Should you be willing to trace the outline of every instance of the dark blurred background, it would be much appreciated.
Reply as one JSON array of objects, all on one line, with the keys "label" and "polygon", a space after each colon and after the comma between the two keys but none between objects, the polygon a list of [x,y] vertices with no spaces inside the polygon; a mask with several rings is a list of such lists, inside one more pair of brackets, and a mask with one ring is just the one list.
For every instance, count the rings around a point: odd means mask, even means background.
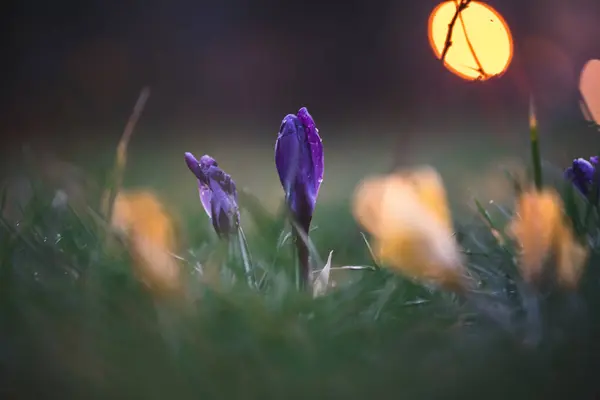
[{"label": "dark blurred background", "polygon": [[273,164],[273,144],[282,117],[306,105],[320,128],[326,151],[326,170],[322,201],[336,194],[346,198],[357,180],[369,172],[388,170],[393,164],[433,163],[464,187],[492,163],[527,155],[527,117],[530,92],[536,99],[544,157],[559,166],[599,148],[599,133],[586,125],[579,108],[578,76],[586,60],[600,57],[600,2],[596,0],[499,0],[487,2],[503,15],[513,32],[515,52],[512,64],[502,78],[486,82],[467,82],[451,74],[434,56],[427,39],[428,15],[440,1],[349,0],[336,2],[307,0],[298,2],[267,0],[177,1],[20,0],[4,7],[2,114],[5,159],[19,158],[22,143],[52,152],[59,157],[91,169],[109,167],[121,132],[142,87],[149,84],[152,94],[131,142],[127,185],[151,186],[183,201],[197,202],[195,182],[183,163],[183,151],[212,154],[241,186],[246,186],[267,200],[282,197]]}]

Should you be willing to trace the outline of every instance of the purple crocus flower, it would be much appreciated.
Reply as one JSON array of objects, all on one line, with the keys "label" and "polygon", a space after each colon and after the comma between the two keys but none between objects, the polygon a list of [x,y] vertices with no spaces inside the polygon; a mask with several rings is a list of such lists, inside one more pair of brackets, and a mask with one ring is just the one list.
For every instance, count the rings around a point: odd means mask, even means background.
[{"label": "purple crocus flower", "polygon": [[589,195],[595,172],[595,166],[598,162],[598,157],[591,157],[590,161],[580,158],[573,160],[572,166],[566,169],[565,173],[565,177],[573,182],[576,188],[584,195]]},{"label": "purple crocus flower", "polygon": [[320,187],[323,180],[324,164],[323,145],[314,121],[304,106],[299,111],[297,115],[289,114],[282,121],[275,147],[275,161],[280,180],[285,192],[287,202],[293,214],[301,220],[311,220]]},{"label": "purple crocus flower", "polygon": [[216,232],[219,237],[227,237],[232,233],[236,231],[239,226],[239,209],[237,203],[238,199],[235,183],[230,176],[221,169],[215,159],[207,155],[202,156],[198,161],[192,153],[185,152],[185,160],[188,167],[196,177],[198,181],[199,193],[201,202],[207,214],[210,218]]},{"label": "purple crocus flower", "polygon": [[[300,228],[307,234],[309,229],[321,184],[323,180],[324,168],[324,160],[323,145],[314,121],[306,107],[302,107],[296,115],[288,114],[283,120],[280,127],[275,147],[275,161],[281,184],[284,188],[286,203]],[[308,249],[304,241],[296,239],[301,268],[300,279],[302,285],[307,285],[310,272],[308,260]]]}]

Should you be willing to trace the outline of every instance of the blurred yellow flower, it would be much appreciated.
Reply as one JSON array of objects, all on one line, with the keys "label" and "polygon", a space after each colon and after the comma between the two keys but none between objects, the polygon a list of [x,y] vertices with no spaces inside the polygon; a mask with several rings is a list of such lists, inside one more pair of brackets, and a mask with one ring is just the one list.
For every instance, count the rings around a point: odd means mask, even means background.
[{"label": "blurred yellow flower", "polygon": [[464,288],[465,271],[458,246],[453,238],[452,223],[443,182],[437,172],[432,167],[423,167],[410,171],[399,171],[390,175],[368,178],[359,185],[354,193],[353,212],[355,219],[375,238],[374,249],[376,256],[389,266],[413,278],[434,282],[444,287],[459,290]]},{"label": "blurred yellow flower", "polygon": [[557,274],[559,282],[564,287],[572,289],[576,288],[583,272],[588,255],[588,249],[576,242],[571,229],[567,226],[562,225],[556,238],[557,254]]},{"label": "blurred yellow flower", "polygon": [[555,257],[557,279],[564,287],[573,288],[577,285],[587,258],[587,249],[580,245],[575,239],[571,228],[566,222],[564,217],[562,200],[556,191],[552,189],[545,189],[541,191],[530,190],[522,194],[517,202],[515,214],[509,228],[509,232],[518,242],[521,252],[519,262],[519,269],[524,279],[531,284],[539,280],[544,270],[545,265],[551,256]]},{"label": "blurred yellow flower", "polygon": [[116,196],[110,226],[121,231],[126,235],[129,248],[134,261],[134,265],[141,280],[153,290],[162,293],[171,292],[180,288],[180,271],[179,266],[172,254],[176,246],[176,239],[175,230],[172,218],[155,195],[146,191],[138,191],[132,192],[122,191]]}]

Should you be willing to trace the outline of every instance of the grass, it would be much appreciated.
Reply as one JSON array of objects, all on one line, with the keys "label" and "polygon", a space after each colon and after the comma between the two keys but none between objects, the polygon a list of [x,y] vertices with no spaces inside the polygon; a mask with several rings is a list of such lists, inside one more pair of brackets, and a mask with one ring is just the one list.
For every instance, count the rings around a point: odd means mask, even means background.
[{"label": "grass", "polygon": [[[182,255],[187,294],[185,298],[157,298],[136,278],[126,246],[105,247],[106,224],[98,211],[51,208],[52,195],[40,184],[18,224],[0,219],[0,368],[3,372],[0,390],[5,398],[46,397],[81,398],[173,399],[392,398],[541,398],[556,397],[591,398],[594,393],[600,330],[600,295],[597,211],[552,169],[545,167],[544,182],[561,190],[568,215],[581,238],[592,243],[592,251],[578,292],[550,291],[538,293],[522,281],[516,269],[514,246],[498,241],[490,229],[502,232],[512,210],[475,203],[481,218],[456,222],[456,237],[467,254],[469,270],[479,279],[478,291],[462,297],[416,283],[377,265],[363,236],[344,203],[318,212],[311,238],[322,260],[333,249],[334,266],[351,265],[371,267],[333,276],[340,284],[316,299],[295,289],[293,252],[287,239],[290,230],[282,216],[272,217],[250,193],[240,192],[241,217],[254,223],[255,233],[247,237],[249,255],[259,278],[260,290],[250,289],[243,276],[244,260],[232,252],[218,268],[222,285],[207,284],[201,279],[199,266],[206,267],[221,249],[201,211],[183,220],[189,247]],[[533,152],[535,183],[541,182],[542,164],[536,135]]]}]

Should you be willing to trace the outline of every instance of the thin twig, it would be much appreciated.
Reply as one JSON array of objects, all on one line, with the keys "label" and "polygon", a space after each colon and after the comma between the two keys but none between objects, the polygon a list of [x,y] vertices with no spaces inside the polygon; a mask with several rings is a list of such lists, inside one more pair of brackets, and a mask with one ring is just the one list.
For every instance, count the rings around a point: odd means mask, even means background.
[{"label": "thin twig", "polygon": [[447,53],[452,44],[452,37],[454,26],[459,15],[463,10],[467,8],[471,0],[456,0],[460,2],[457,4],[456,11],[452,19],[449,24],[444,46],[440,59],[444,63]]},{"label": "thin twig", "polygon": [[475,51],[470,40],[466,30],[466,26],[464,22],[464,20],[461,13],[459,13],[459,19],[463,30],[465,35],[466,42],[471,53],[477,66],[477,71],[480,75],[479,79],[488,78],[488,75],[483,68],[480,61],[477,56]]}]

